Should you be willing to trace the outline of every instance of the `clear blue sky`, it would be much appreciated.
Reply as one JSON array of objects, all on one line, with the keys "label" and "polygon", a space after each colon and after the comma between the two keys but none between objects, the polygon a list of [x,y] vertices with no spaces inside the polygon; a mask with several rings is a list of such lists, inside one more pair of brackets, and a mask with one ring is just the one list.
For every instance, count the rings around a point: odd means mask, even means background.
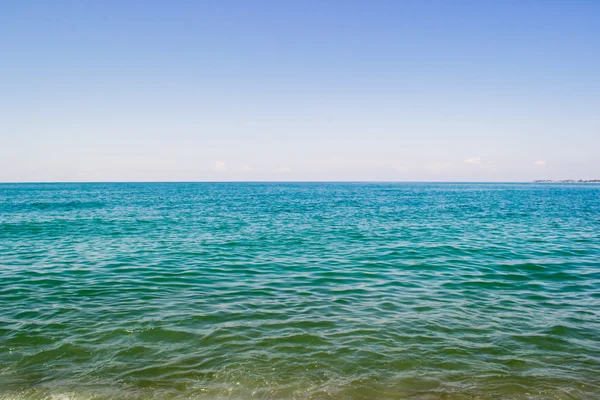
[{"label": "clear blue sky", "polygon": [[600,1],[398,1],[40,1],[5,0],[0,3],[0,181],[294,180],[525,181],[538,178],[600,178]]}]

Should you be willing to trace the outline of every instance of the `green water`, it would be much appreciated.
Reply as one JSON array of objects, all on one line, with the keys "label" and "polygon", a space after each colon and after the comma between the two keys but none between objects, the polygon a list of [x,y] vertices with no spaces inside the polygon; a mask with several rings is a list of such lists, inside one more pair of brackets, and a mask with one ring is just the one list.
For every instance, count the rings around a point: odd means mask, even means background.
[{"label": "green water", "polygon": [[576,399],[600,399],[600,185],[478,184],[181,184],[0,184],[0,399]]}]

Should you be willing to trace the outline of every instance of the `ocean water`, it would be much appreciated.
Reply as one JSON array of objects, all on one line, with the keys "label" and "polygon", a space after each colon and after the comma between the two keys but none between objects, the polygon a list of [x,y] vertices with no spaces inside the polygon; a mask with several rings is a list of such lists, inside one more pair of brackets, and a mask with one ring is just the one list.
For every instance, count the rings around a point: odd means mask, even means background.
[{"label": "ocean water", "polygon": [[0,399],[557,399],[600,399],[600,186],[548,184],[186,183],[166,184],[0,184]]}]

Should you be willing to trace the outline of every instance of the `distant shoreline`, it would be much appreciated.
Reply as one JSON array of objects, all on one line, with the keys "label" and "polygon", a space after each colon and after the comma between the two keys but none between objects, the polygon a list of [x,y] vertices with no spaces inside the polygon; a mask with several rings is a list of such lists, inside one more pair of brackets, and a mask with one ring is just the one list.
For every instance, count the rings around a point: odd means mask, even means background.
[{"label": "distant shoreline", "polygon": [[578,180],[569,179],[565,180],[535,180],[532,182],[537,183],[596,183],[596,184],[600,183],[600,179],[584,180]]}]

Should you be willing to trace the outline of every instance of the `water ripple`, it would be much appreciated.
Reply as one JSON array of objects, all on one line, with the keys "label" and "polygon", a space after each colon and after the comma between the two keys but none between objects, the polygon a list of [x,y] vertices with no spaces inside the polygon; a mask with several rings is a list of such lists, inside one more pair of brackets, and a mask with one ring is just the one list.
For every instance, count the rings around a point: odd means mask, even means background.
[{"label": "water ripple", "polygon": [[428,399],[600,399],[600,209],[600,187],[577,185],[461,184],[62,184],[0,185],[0,399]]}]

